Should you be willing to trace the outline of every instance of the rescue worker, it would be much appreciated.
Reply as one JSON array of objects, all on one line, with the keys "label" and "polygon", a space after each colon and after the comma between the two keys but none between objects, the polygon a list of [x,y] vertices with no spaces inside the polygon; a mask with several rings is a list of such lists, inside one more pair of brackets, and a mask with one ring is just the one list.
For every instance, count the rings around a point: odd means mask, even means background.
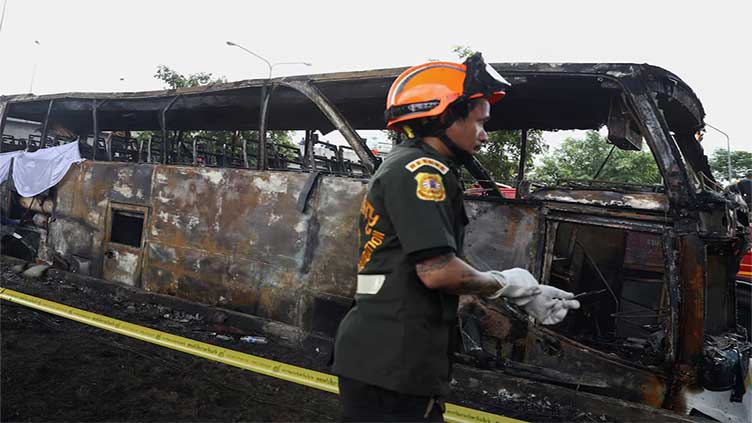
[{"label": "rescue worker", "polygon": [[402,132],[408,139],[392,150],[371,179],[360,209],[360,253],[355,304],[340,324],[335,344],[333,371],[338,375],[344,421],[443,421],[443,399],[449,392],[450,368],[450,335],[457,322],[458,295],[475,294],[490,299],[504,297],[522,307],[540,323],[549,324],[561,322],[569,310],[580,306],[571,293],[539,284],[529,272],[518,268],[501,271],[478,271],[461,259],[465,226],[468,222],[457,173],[460,165],[471,159],[488,137],[483,125],[489,119],[490,105],[503,98],[509,83],[484,63],[481,55],[477,52],[464,63],[432,62],[410,68],[395,80],[388,94],[386,115],[388,128]]}]

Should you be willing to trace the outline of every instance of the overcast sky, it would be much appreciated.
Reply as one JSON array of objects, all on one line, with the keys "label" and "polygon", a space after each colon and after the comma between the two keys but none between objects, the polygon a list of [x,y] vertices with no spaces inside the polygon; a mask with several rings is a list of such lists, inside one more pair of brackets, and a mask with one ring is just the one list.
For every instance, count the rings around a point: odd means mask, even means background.
[{"label": "overcast sky", "polygon": [[[35,64],[34,94],[80,91],[138,91],[164,88],[153,76],[158,65],[165,64],[182,73],[208,72],[234,80],[265,77],[268,71],[264,62],[224,43],[229,39],[275,62],[308,61],[314,66],[282,65],[275,68],[275,76],[406,66],[432,59],[456,60],[450,48],[463,44],[483,53],[488,62],[625,62],[648,63],[668,69],[690,84],[704,104],[708,122],[730,134],[732,149],[752,151],[752,135],[747,125],[752,118],[752,90],[750,83],[752,31],[744,1],[558,1],[352,1],[270,1],[65,0],[0,0],[0,12],[7,1],[0,37],[0,94],[28,93]],[[726,146],[726,138],[710,129],[703,144],[707,150]]]}]

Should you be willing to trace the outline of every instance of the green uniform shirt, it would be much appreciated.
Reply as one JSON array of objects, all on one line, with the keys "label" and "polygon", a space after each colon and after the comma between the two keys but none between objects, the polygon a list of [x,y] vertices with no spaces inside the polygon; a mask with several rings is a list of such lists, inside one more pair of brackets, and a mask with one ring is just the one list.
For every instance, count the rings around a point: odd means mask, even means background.
[{"label": "green uniform shirt", "polygon": [[414,260],[428,258],[443,251],[461,255],[465,226],[467,222],[460,185],[449,161],[428,145],[418,141],[396,146],[372,178],[361,206],[360,231],[360,259],[358,265],[358,291],[355,296],[355,305],[341,322],[336,339],[333,372],[340,375],[398,392],[415,395],[446,395],[449,390],[449,354],[450,334],[455,323],[458,297],[426,288],[417,276]]}]

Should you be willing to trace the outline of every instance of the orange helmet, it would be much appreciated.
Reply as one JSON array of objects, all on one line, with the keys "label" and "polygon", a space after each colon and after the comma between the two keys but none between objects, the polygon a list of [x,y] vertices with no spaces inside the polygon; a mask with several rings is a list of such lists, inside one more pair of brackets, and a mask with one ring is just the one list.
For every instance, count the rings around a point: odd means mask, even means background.
[{"label": "orange helmet", "polygon": [[501,100],[510,84],[491,67],[485,64],[480,53],[475,53],[462,64],[447,62],[431,62],[412,67],[400,74],[393,83],[388,94],[385,113],[388,129],[394,129],[396,124],[414,119],[438,116],[444,112],[450,104],[461,99],[472,99],[484,97],[492,104]]}]

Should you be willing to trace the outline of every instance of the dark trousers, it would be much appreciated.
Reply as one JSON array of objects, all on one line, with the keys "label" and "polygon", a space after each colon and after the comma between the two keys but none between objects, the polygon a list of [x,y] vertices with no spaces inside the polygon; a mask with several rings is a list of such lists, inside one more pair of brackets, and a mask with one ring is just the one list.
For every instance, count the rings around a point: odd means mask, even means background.
[{"label": "dark trousers", "polygon": [[360,382],[355,380],[340,376],[339,381],[340,398],[343,408],[342,421],[347,422],[443,422],[443,404],[427,396],[418,396],[403,394]]}]

